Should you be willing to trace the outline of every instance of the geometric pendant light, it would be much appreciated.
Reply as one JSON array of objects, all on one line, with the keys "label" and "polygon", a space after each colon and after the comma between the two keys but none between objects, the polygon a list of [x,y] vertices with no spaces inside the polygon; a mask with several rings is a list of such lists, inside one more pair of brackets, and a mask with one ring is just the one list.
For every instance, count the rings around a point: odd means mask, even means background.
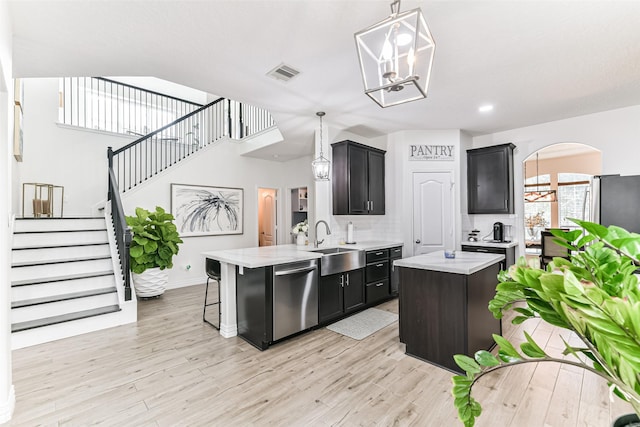
[{"label": "geometric pendant light", "polygon": [[381,107],[386,107],[426,98],[435,50],[435,43],[420,8],[400,13],[400,0],[391,2],[391,15],[386,19],[355,34],[356,46],[366,94]]}]

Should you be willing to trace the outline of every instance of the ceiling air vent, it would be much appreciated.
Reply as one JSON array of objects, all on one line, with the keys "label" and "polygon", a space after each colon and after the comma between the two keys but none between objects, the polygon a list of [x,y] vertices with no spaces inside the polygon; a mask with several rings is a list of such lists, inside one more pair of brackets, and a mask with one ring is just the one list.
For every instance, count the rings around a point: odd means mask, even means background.
[{"label": "ceiling air vent", "polygon": [[266,74],[276,79],[284,81],[288,81],[297,76],[300,72],[292,67],[285,64],[281,64]]}]

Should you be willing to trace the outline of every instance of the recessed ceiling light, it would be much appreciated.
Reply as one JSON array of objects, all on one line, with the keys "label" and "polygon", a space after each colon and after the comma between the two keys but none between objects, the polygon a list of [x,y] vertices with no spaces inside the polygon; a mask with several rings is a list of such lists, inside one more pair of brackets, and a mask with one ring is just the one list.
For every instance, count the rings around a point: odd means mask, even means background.
[{"label": "recessed ceiling light", "polygon": [[479,112],[486,113],[492,111],[494,108],[494,106],[490,104],[488,104],[486,105],[480,106],[478,109]]}]

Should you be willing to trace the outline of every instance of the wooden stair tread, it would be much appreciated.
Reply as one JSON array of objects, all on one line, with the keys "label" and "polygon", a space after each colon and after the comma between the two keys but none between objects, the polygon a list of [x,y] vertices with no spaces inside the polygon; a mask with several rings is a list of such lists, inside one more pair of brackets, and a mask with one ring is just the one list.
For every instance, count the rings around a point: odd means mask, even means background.
[{"label": "wooden stair tread", "polygon": [[90,273],[81,273],[68,275],[56,276],[49,277],[40,279],[31,279],[14,281],[10,282],[12,287],[17,286],[22,286],[56,282],[68,280],[73,280],[80,279],[110,275],[114,275],[113,269],[110,270]]},{"label": "wooden stair tread", "polygon": [[111,306],[100,307],[92,309],[45,318],[12,324],[11,328],[12,332],[18,332],[30,329],[62,323],[101,315],[121,311],[120,305],[109,305]]},{"label": "wooden stair tread", "polygon": [[111,259],[111,254],[107,255],[100,255],[84,257],[70,258],[66,258],[54,260],[40,261],[26,261],[14,263],[13,262],[12,267],[25,267],[45,265],[59,264],[75,262],[90,261],[107,259]]},{"label": "wooden stair tread", "polygon": [[49,303],[69,300],[92,296],[101,295],[118,292],[115,286],[113,287],[103,288],[56,295],[12,302],[11,308],[18,308]]}]

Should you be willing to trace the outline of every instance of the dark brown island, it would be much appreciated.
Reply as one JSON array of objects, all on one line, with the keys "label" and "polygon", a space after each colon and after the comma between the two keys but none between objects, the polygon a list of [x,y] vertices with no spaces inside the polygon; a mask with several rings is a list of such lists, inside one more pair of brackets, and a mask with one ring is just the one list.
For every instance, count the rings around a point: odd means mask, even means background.
[{"label": "dark brown island", "polygon": [[461,372],[453,360],[453,354],[465,354],[471,356],[478,350],[489,350],[493,344],[492,334],[501,334],[501,322],[493,317],[488,308],[488,304],[495,294],[500,263],[504,259],[504,255],[467,252],[457,252],[454,259],[445,258],[444,250],[394,261],[394,266],[400,269],[399,307],[400,341],[406,344],[406,353],[426,361],[456,372]]}]

